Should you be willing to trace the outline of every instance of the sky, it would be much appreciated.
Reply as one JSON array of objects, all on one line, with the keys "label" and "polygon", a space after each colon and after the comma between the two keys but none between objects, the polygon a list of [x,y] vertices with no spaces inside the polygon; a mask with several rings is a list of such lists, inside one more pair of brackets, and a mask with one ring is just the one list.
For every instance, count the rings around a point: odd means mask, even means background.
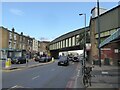
[{"label": "sky", "polygon": [[[79,16],[80,13],[84,13],[88,16],[86,17],[87,25],[88,26],[90,21],[91,11],[92,8],[97,6],[96,2],[2,2],[2,25],[0,25],[1,26],[2,26],[9,29],[10,31],[14,26],[16,32],[20,33],[23,32],[23,34],[27,36],[28,35],[37,39],[38,40],[44,40],[51,41],[60,36],[66,33],[73,31],[77,29],[82,28],[85,26],[84,23],[84,16]],[[105,8],[109,10],[118,5],[118,2],[100,2],[100,7]]]}]

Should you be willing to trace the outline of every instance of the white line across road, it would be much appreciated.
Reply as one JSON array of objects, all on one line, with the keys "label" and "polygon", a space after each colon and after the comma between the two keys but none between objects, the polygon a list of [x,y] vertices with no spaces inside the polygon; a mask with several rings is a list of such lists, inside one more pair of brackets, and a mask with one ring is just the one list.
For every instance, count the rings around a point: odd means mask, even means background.
[{"label": "white line across road", "polygon": [[37,76],[32,78],[32,80],[33,80],[39,77],[39,75]]}]

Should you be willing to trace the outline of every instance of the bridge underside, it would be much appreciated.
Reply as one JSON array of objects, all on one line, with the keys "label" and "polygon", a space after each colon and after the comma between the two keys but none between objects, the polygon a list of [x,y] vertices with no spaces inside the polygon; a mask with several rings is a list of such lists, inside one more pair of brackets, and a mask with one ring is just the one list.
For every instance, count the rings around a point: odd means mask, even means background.
[{"label": "bridge underside", "polygon": [[58,49],[54,50],[50,50],[51,56],[55,58],[56,59],[58,59],[59,53],[59,52],[66,51],[78,50],[82,50],[84,48],[82,46],[78,45],[76,46],[70,47]]}]

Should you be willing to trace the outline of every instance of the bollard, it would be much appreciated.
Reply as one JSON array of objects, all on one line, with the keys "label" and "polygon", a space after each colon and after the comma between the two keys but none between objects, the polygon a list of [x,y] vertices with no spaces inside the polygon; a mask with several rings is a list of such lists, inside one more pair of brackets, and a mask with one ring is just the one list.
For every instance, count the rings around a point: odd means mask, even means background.
[{"label": "bollard", "polygon": [[8,58],[5,63],[5,68],[10,68],[11,66],[11,60],[12,59]]},{"label": "bollard", "polygon": [[52,62],[54,62],[54,57],[52,57]]}]

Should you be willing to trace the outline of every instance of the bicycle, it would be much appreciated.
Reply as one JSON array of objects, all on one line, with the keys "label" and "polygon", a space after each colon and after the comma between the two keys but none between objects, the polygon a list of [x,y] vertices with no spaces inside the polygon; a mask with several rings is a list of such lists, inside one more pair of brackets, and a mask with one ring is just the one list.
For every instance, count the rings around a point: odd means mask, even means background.
[{"label": "bicycle", "polygon": [[91,80],[92,74],[91,76],[92,67],[84,67],[83,82],[84,86],[86,87],[91,86]]}]

